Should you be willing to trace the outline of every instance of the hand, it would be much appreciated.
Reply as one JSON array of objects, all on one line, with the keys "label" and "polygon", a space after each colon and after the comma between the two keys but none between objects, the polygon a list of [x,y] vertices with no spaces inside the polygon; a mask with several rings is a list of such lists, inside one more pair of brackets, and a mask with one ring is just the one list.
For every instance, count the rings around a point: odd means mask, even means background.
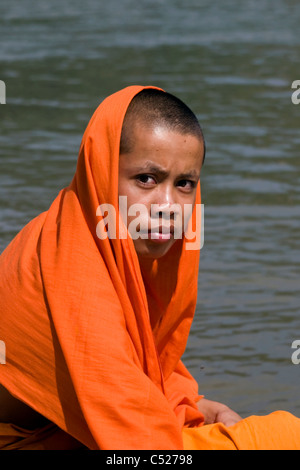
[{"label": "hand", "polygon": [[204,415],[205,424],[222,423],[227,426],[230,426],[243,419],[236,413],[227,406],[218,402],[213,401],[202,398],[198,403],[198,408],[200,412]]}]

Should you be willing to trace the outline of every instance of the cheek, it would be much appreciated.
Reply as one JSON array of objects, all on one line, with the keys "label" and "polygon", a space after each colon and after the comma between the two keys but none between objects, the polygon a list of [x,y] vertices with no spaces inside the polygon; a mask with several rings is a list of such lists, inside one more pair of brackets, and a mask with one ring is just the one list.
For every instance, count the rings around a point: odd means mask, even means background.
[{"label": "cheek", "polygon": [[134,181],[124,178],[120,177],[119,180],[119,196],[121,196],[126,197],[128,206],[136,203],[139,202],[138,191],[138,189],[135,184]]},{"label": "cheek", "polygon": [[120,175],[119,174],[118,191],[118,195],[121,196],[126,196],[128,191],[128,184],[127,180]]},{"label": "cheek", "polygon": [[[150,203],[149,198],[145,192],[139,189],[134,182],[122,182],[122,180],[119,184],[119,196],[126,197],[127,211],[134,205],[142,205],[142,209],[149,211]],[[135,211],[135,208],[132,209]],[[133,216],[127,216],[132,217]]]},{"label": "cheek", "polygon": [[119,184],[119,196],[123,199],[119,199],[120,205],[120,210],[123,220],[128,229],[130,224],[135,227],[140,224],[144,227],[149,225],[149,221],[150,211],[151,204],[147,200],[144,195],[139,192],[137,188],[127,184]]},{"label": "cheek", "polygon": [[190,197],[185,197],[183,201],[182,199],[180,202],[182,218],[181,219],[181,225],[184,231],[186,230],[188,223],[193,211],[195,205],[196,199],[196,193],[189,196]]}]

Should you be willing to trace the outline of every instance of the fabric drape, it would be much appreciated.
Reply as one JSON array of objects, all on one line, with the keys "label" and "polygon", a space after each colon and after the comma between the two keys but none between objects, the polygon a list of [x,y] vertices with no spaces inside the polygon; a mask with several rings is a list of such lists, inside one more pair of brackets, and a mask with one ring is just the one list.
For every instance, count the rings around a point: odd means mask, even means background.
[{"label": "fabric drape", "polygon": [[[185,348],[196,305],[199,250],[185,250],[186,239],[177,240],[167,255],[161,259],[139,265],[132,239],[118,236],[122,226],[117,227],[117,238],[100,240],[95,232],[99,219],[97,208],[104,203],[114,205],[118,219],[118,171],[120,138],[123,120],[130,100],[145,87],[131,86],[106,98],[95,111],[84,134],[80,148],[76,172],[70,185],[61,191],[48,210],[29,223],[14,239],[0,257],[0,338],[5,342],[7,354],[6,364],[0,366],[0,383],[11,393],[91,449],[125,449],[129,448],[168,449],[180,449],[183,445],[181,431],[183,425],[202,425],[204,416],[197,410],[198,385],[179,360]],[[196,203],[200,204],[200,189],[198,185]],[[151,292],[151,304],[147,299]]]},{"label": "fabric drape", "polygon": [[[48,210],[31,221],[13,240],[0,257],[0,338],[6,345],[6,364],[0,364],[0,383],[14,396],[50,420],[50,425],[35,431],[24,430],[9,423],[0,423],[0,448],[21,449],[77,448],[80,444],[90,449],[287,449],[300,449],[300,420],[286,412],[277,412],[264,417],[251,416],[230,427],[221,424],[203,425],[204,418],[197,408],[198,385],[181,361],[196,308],[199,250],[186,250],[186,238],[177,241],[166,255],[160,259],[139,264],[132,240],[119,235],[125,233],[121,222],[115,238],[99,239],[97,235],[98,207],[102,204],[111,204],[116,210],[116,220],[119,220],[118,199],[118,171],[120,138],[123,120],[130,101],[145,87],[131,86],[105,99],[96,110],[85,131],[80,148],[76,172],[70,185],[61,191]],[[197,186],[196,204],[200,204],[200,185]],[[191,221],[193,226],[197,223],[194,210]]]}]

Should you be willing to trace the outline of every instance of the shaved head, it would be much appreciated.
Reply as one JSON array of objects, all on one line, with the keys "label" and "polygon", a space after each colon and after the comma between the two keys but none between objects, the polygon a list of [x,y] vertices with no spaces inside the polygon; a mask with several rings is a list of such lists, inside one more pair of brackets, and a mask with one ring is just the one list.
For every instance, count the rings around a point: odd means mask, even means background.
[{"label": "shaved head", "polygon": [[205,150],[205,143],[202,130],[197,118],[187,105],[178,98],[170,94],[160,90],[150,88],[143,90],[134,97],[128,107],[123,124],[120,145],[120,154],[130,153],[133,149],[135,143],[133,130],[136,126],[143,127],[147,129],[157,127],[162,127],[168,130],[176,132],[183,135],[192,135],[199,138],[203,144]]}]

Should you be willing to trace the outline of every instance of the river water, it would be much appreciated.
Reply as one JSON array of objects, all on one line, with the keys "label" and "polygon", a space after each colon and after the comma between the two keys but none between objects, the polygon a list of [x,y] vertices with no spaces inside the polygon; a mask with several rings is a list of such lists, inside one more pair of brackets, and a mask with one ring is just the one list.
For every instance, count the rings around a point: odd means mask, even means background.
[{"label": "river water", "polygon": [[300,9],[296,0],[228,0],[224,1],[192,0],[117,1],[77,0],[9,0],[0,3],[0,79],[6,83],[6,104],[0,107],[0,252],[29,220],[48,207],[61,188],[69,184],[74,173],[80,140],[91,114],[104,97],[125,86],[133,84],[157,85],[180,97],[195,111],[203,127],[207,144],[207,157],[202,174],[202,194],[205,207],[205,241],[201,253],[197,312],[184,358],[185,362],[199,382],[201,392],[209,398],[225,402],[243,415],[268,413],[277,409],[286,409],[300,417],[300,366],[292,363],[292,342],[300,338],[299,302],[300,252],[299,232],[300,174],[300,107],[292,103],[291,83],[300,78],[299,64],[300,42]]}]

